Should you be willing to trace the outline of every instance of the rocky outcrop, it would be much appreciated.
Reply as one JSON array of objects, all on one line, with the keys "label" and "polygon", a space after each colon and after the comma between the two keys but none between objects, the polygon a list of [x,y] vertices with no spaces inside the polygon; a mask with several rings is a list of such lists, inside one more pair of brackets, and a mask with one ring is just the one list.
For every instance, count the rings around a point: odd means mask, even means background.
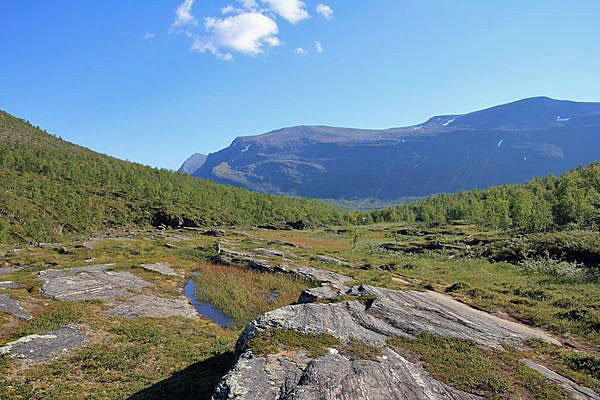
[{"label": "rocky outcrop", "polygon": [[[560,345],[558,341],[545,333],[471,308],[447,296],[433,292],[402,291],[366,286],[350,288],[342,286],[324,286],[305,291],[298,302],[306,303],[289,306],[267,313],[247,326],[238,340],[237,349],[239,356],[236,366],[225,376],[216,389],[213,400],[246,399],[274,400],[393,399],[479,399],[480,397],[460,391],[432,378],[420,363],[407,359],[387,345],[387,339],[395,337],[413,337],[424,332],[431,334],[471,340],[486,348],[500,348],[502,343],[510,343],[519,346],[533,338]],[[261,334],[274,329],[291,330],[304,333],[333,335],[344,342],[358,341],[381,349],[380,354],[375,360],[345,355],[332,348],[324,356],[312,357],[305,351],[283,351],[276,354],[256,355],[248,345],[249,341]],[[357,299],[326,304],[308,303],[322,299],[334,300],[337,296]],[[596,397],[582,397],[586,399],[596,399]]]},{"label": "rocky outcrop", "polygon": [[6,275],[11,274],[15,272],[19,271],[20,268],[18,267],[3,267],[1,268],[0,269],[0,275]]},{"label": "rocky outcrop", "polygon": [[5,290],[13,289],[17,289],[21,287],[22,286],[13,281],[2,281],[4,282],[0,282],[0,290],[4,289]]},{"label": "rocky outcrop", "polygon": [[312,229],[314,227],[309,223],[308,222],[301,220],[297,220],[299,221],[287,221],[285,225],[293,229],[298,230]]},{"label": "rocky outcrop", "polygon": [[169,214],[163,211],[159,211],[154,214],[151,222],[152,226],[159,228],[170,228],[177,229],[187,227],[199,227],[204,225],[203,221],[195,220],[182,215]]},{"label": "rocky outcrop", "polygon": [[368,286],[362,286],[348,291],[358,299],[363,296],[372,296],[376,298],[365,303],[358,301],[346,301],[328,304],[303,304],[288,306],[268,313],[248,325],[242,334],[239,344],[240,352],[245,350],[244,344],[262,332],[269,329],[283,329],[309,333],[329,333],[345,341],[354,339],[377,346],[384,346],[388,338],[401,336],[413,337],[423,333],[472,340],[483,347],[498,348],[504,341],[518,346],[531,338],[539,339],[553,344],[560,345],[558,341],[545,333],[511,321],[505,320],[467,306],[449,297],[433,292],[399,291]]},{"label": "rocky outcrop", "polygon": [[482,398],[452,388],[434,379],[420,366],[407,360],[387,347],[377,361],[367,360],[353,360],[332,351],[327,355],[312,360],[305,352],[271,355],[263,357],[256,357],[249,353],[243,354],[234,368],[219,384],[212,400],[242,399],[247,400],[319,400],[348,399],[391,400],[424,400],[428,399],[473,400]]}]

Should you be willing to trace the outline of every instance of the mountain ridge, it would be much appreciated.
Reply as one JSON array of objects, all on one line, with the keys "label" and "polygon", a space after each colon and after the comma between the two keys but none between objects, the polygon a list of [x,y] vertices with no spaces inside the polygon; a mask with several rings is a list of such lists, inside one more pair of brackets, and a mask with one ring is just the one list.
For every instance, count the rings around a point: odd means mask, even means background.
[{"label": "mountain ridge", "polygon": [[193,172],[193,176],[241,187],[257,192],[324,199],[371,198],[390,200],[413,196],[427,196],[435,193],[484,188],[506,183],[523,183],[534,177],[560,173],[595,160],[597,156],[589,148],[600,144],[599,135],[594,135],[600,128],[600,103],[557,100],[546,97],[533,97],[464,114],[434,116],[420,125],[378,130],[303,125],[279,129],[257,135],[236,137],[228,148],[209,154],[203,166]]}]

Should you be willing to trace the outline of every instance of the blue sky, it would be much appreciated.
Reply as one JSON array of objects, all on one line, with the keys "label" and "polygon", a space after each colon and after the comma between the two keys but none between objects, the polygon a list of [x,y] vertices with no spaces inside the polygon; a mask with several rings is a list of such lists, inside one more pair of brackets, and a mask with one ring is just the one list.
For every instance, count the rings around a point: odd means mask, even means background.
[{"label": "blue sky", "polygon": [[89,1],[3,0],[0,6],[0,108],[28,120],[68,140],[117,157],[155,166],[175,169],[193,152],[214,152],[228,145],[237,136],[256,134],[286,126],[310,124],[372,128],[383,128],[416,124],[436,114],[462,113],[535,95],[583,101],[600,101],[600,28],[600,1],[530,0],[377,0],[361,1],[339,0],[199,0]]}]

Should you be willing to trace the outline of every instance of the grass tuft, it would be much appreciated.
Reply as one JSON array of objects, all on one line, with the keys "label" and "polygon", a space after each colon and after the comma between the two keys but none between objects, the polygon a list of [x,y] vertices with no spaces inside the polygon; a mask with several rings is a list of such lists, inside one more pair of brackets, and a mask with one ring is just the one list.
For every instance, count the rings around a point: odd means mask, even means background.
[{"label": "grass tuft", "polygon": [[331,348],[339,345],[343,342],[333,336],[325,334],[320,334],[304,333],[293,330],[274,329],[276,330],[270,330],[249,341],[248,346],[255,354],[260,355],[274,354],[284,351],[293,351],[306,350],[314,358],[327,354],[327,348]]}]

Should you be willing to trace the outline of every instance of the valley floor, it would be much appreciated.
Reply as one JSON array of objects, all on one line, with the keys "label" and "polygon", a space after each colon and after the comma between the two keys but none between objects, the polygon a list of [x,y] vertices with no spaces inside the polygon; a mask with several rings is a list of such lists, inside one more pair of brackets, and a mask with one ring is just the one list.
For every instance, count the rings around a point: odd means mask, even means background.
[{"label": "valley floor", "polygon": [[[231,382],[244,383],[242,363],[253,362],[254,371],[260,371],[260,363],[295,366],[295,374],[346,363],[354,368],[399,368],[400,361],[434,383],[431,390],[442,390],[450,398],[544,399],[599,398],[592,391],[600,392],[600,318],[600,294],[594,261],[598,233],[578,231],[533,235],[519,235],[481,231],[468,224],[430,228],[381,224],[358,227],[329,227],[303,231],[248,228],[213,230],[190,229],[174,231],[144,230],[127,232],[121,237],[97,238],[84,242],[45,244],[20,248],[0,248],[0,399],[210,399],[219,383],[216,398],[236,398]],[[340,318],[348,314],[343,326],[326,319],[319,325],[325,330],[307,328],[325,309]],[[554,252],[567,237],[571,250],[561,260]],[[306,393],[315,389],[297,382],[293,393]],[[341,327],[360,330],[356,335],[335,331]],[[456,332],[464,328],[465,335],[443,333],[453,325]],[[405,316],[423,314],[418,324]],[[427,313],[442,315],[436,323]],[[561,375],[547,374],[542,365]]]}]

